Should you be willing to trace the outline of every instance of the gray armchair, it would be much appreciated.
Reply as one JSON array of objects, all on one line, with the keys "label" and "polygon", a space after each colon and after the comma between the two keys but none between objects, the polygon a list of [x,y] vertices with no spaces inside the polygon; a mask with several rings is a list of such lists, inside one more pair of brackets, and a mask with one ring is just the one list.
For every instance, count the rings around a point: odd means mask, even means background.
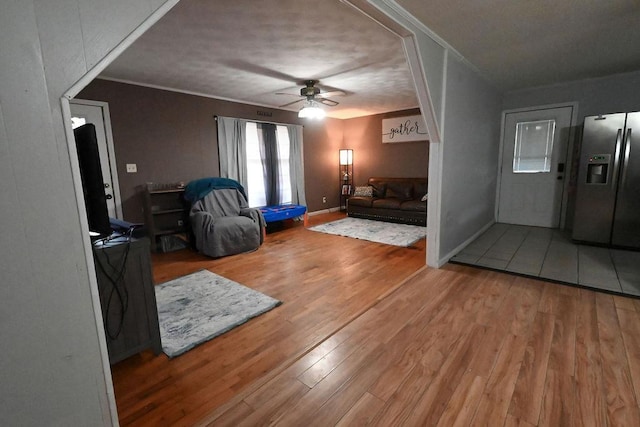
[{"label": "gray armchair", "polygon": [[265,222],[259,209],[249,208],[247,201],[239,189],[223,188],[213,190],[202,199],[194,203],[190,211],[190,220],[196,246],[199,252],[212,257],[221,257],[256,250],[263,243]]}]

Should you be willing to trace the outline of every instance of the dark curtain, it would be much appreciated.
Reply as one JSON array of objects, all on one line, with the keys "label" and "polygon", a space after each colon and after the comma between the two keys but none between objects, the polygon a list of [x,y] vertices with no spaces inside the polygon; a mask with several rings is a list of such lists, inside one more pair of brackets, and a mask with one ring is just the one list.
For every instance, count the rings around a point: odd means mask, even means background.
[{"label": "dark curtain", "polygon": [[279,205],[281,200],[279,180],[279,164],[277,144],[276,133],[276,125],[268,123],[260,123],[258,126],[259,132],[258,132],[260,151],[262,162],[267,206]]}]

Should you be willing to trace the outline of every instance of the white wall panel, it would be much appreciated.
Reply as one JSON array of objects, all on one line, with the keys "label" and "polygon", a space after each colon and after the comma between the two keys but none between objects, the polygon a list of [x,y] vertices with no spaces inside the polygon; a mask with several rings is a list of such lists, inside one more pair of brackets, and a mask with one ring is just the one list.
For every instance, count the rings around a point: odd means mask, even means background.
[{"label": "white wall panel", "polygon": [[437,123],[442,129],[442,108],[444,81],[444,55],[445,49],[425,34],[420,32],[416,32],[416,39],[425,71],[431,99]]},{"label": "white wall panel", "polygon": [[442,161],[440,229],[440,256],[444,257],[493,220],[498,167],[500,130],[501,95],[481,77],[458,58],[449,56],[447,63],[445,114],[445,119],[441,151]]},{"label": "white wall panel", "polygon": [[168,0],[149,0],[150,2],[151,7],[154,11],[164,4]]},{"label": "white wall panel", "polygon": [[2,0],[0,19],[0,192],[0,231],[3,237],[0,247],[0,339],[3,344],[3,355],[0,359],[0,415],[3,425],[104,425],[118,422],[109,398],[111,392],[109,372],[104,370],[106,354],[92,304],[95,299],[84,249],[84,243],[70,165],[69,151],[63,129],[60,97],[99,60],[148,17],[159,0],[102,1],[88,0]]},{"label": "white wall panel", "polygon": [[61,94],[74,84],[76,80],[87,72],[84,47],[83,36],[79,23],[79,0],[35,0],[37,25],[40,38],[44,65],[47,72],[46,78],[52,106],[59,106],[59,98]]},{"label": "white wall panel", "polygon": [[[35,11],[33,2],[16,2],[4,5],[0,19],[1,55],[3,59],[0,68],[0,102],[2,106],[4,147],[3,163],[7,162],[12,175],[7,182],[10,205],[2,204],[2,218],[12,229],[3,238],[0,253],[3,263],[12,259],[11,274],[3,277],[3,288],[9,297],[2,300],[2,312],[6,320],[2,325],[3,359],[2,423],[8,425],[96,425],[104,422],[104,376],[85,269],[78,269],[78,265],[86,264],[77,250],[81,245],[72,243],[79,238],[77,208],[67,203],[69,190],[60,185],[63,181],[58,149],[54,135]],[[4,238],[18,233],[14,240]]]},{"label": "white wall panel", "polygon": [[127,0],[83,0],[79,2],[81,23],[85,46],[85,55],[88,69],[94,67],[111,50],[146,19],[156,8],[152,7],[150,0],[139,0],[135,1]]},{"label": "white wall panel", "polygon": [[[14,166],[10,155],[9,144],[5,128],[1,101],[0,103],[0,212],[2,216],[0,223],[0,233],[3,243],[10,242],[12,243],[0,245],[0,255],[2,259],[0,266],[0,275],[2,282],[0,289],[0,341],[4,343],[12,342],[8,338],[13,332],[14,326],[12,317],[13,311],[9,307],[19,307],[23,301],[21,293],[16,291],[12,285],[19,283],[23,278],[24,255],[27,251],[27,244],[20,218],[18,191],[15,181],[15,175]],[[6,351],[4,356],[0,360],[0,384],[9,384],[12,367],[5,362]],[[1,408],[0,413],[4,414]]]},{"label": "white wall panel", "polygon": [[[36,17],[41,46],[43,62],[46,73],[47,90],[49,95],[49,104],[52,115],[52,125],[56,136],[57,154],[60,167],[61,188],[69,189],[73,188],[73,183],[65,133],[62,120],[60,96],[74,84],[80,76],[84,75],[87,71],[82,31],[79,22],[79,2],[75,0],[58,0],[54,2],[47,0],[34,0]],[[66,206],[76,204],[76,198],[74,192],[67,192],[57,194],[58,201]],[[64,227],[72,229],[77,226],[77,217],[67,215],[60,219],[70,222]],[[73,237],[65,233],[62,243],[71,250]],[[81,248],[76,245],[73,253],[81,253]]]}]

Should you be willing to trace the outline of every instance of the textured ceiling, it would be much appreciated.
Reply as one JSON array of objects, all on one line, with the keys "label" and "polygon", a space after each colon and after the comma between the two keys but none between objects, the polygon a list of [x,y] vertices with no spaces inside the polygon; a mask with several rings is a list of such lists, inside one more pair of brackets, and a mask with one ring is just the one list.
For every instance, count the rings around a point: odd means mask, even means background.
[{"label": "textured ceiling", "polygon": [[[323,107],[331,117],[347,118],[417,107],[418,103],[400,39],[351,7],[336,0],[263,0],[259,2],[252,0],[183,0],[108,67],[102,77],[203,94],[247,103],[277,107],[297,100],[301,81],[308,79],[321,80],[318,86],[328,91],[338,89],[347,95],[331,97],[340,104],[334,107]],[[302,107],[301,102],[284,108],[296,111]],[[276,92],[291,92],[292,96],[276,95]]]},{"label": "textured ceiling", "polygon": [[501,90],[512,90],[640,70],[640,2],[636,0],[486,0],[479,1],[457,0],[429,0],[427,7],[425,0],[397,0],[397,2],[460,53]]},{"label": "textured ceiling", "polygon": [[[108,67],[101,77],[188,92],[275,108],[294,101],[303,80],[317,79],[324,90],[343,90],[347,95],[332,98],[340,104],[334,107],[324,107],[330,117],[347,118],[412,108],[418,105],[401,43],[398,38],[351,7],[337,0],[183,0]],[[640,2],[636,0],[481,0],[396,0],[399,4],[455,49],[498,89],[503,91],[596,77],[640,69]],[[301,102],[284,108],[297,112]],[[288,92],[294,95],[276,95],[276,92]]]}]

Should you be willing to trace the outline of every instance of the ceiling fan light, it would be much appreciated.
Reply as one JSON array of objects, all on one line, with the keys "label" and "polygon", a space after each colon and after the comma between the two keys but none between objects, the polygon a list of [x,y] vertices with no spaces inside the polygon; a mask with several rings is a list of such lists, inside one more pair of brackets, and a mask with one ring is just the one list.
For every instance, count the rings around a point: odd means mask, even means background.
[{"label": "ceiling fan light", "polygon": [[299,118],[320,119],[324,118],[326,115],[325,111],[321,108],[317,106],[317,104],[310,100],[308,104],[307,104],[299,111],[298,116]]}]

